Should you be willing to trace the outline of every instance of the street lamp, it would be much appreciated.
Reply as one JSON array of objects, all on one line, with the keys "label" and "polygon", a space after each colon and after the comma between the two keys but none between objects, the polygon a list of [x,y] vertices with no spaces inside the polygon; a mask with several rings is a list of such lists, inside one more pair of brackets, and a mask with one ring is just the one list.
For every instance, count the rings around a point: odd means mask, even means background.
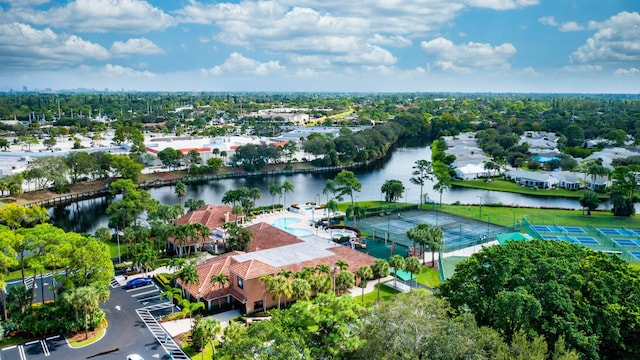
[{"label": "street lamp", "polygon": [[483,200],[482,196],[478,195],[479,196],[475,196],[480,199],[479,208],[479,220],[481,220],[482,214],[482,200]]},{"label": "street lamp", "polygon": [[408,194],[408,188],[405,188],[405,202],[408,203],[409,203]]}]

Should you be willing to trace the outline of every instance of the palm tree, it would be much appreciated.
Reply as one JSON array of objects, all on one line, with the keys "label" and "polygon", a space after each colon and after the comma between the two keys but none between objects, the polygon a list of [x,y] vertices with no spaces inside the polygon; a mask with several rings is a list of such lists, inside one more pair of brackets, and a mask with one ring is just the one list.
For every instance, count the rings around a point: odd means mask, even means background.
[{"label": "palm tree", "polygon": [[362,303],[364,303],[364,289],[366,288],[367,284],[367,280],[372,278],[373,276],[373,272],[371,268],[371,267],[365,265],[358,268],[357,272],[356,270],[356,276],[361,279],[360,280],[359,286],[362,290]]},{"label": "palm tree", "polygon": [[[182,295],[182,290],[178,288],[169,286],[167,286],[163,292],[159,295],[161,301],[163,297],[166,297],[170,302],[171,300],[172,306],[174,301],[175,299],[179,303],[183,300]],[[174,312],[174,305],[171,309],[172,315]]]},{"label": "palm tree", "polygon": [[420,245],[423,258],[423,264],[424,262],[424,251],[425,245],[429,245],[430,237],[429,232],[430,226],[424,223],[420,223],[412,228],[406,233],[407,237],[413,241],[413,245],[414,249],[417,242]]},{"label": "palm tree", "polygon": [[278,309],[280,309],[281,299],[284,295],[285,298],[291,296],[292,291],[291,287],[291,283],[287,277],[286,279],[283,275],[279,275],[275,277],[274,276],[271,282],[272,290],[274,296],[278,301]]},{"label": "palm tree", "polygon": [[[173,257],[168,261],[167,266],[170,270],[171,268],[173,272],[175,274],[179,272],[183,268],[187,265],[187,263],[185,259],[180,257]],[[175,284],[175,280],[178,278],[174,274],[174,286]]]},{"label": "palm tree", "polygon": [[284,207],[287,208],[286,203],[286,197],[287,193],[292,192],[293,192],[295,188],[293,184],[287,180],[285,180],[281,186],[282,190],[284,194],[284,199],[283,204],[284,202]]},{"label": "palm tree", "polygon": [[[218,319],[211,317],[206,317],[208,318],[200,319],[199,326],[202,332],[201,333],[202,337],[210,342],[214,356],[215,357],[216,350],[215,347],[215,340],[217,335],[221,333],[222,329],[220,322]],[[202,359],[204,360],[204,350],[202,353]]]},{"label": "palm tree", "polygon": [[444,250],[444,235],[442,229],[434,226],[430,228],[428,232],[429,236],[429,240],[428,245],[432,254],[432,268],[435,264],[435,252],[439,252]]},{"label": "palm tree", "polygon": [[392,255],[389,261],[389,265],[393,268],[394,278],[394,288],[398,288],[396,286],[397,274],[398,270],[403,270],[405,266],[405,262],[404,258],[400,255]]},{"label": "palm tree", "polygon": [[[229,280],[228,276],[227,275],[223,273],[219,273],[212,276],[210,280],[214,286],[218,285],[220,290],[221,289],[226,285]],[[221,308],[221,300],[219,297],[219,308]]]},{"label": "palm tree", "polygon": [[181,313],[185,316],[183,317],[188,317],[190,320],[190,327],[192,327],[192,314],[196,311],[205,308],[205,304],[202,302],[192,302],[186,299],[183,299],[180,304],[182,308]]},{"label": "palm tree", "polygon": [[339,268],[342,271],[347,270],[349,266],[349,264],[344,260],[338,260],[335,264],[335,266]]},{"label": "palm tree", "polygon": [[184,298],[188,287],[194,284],[198,284],[200,279],[199,280],[199,275],[194,265],[189,264],[184,267],[178,272],[177,277],[178,279],[182,280],[183,296]]},{"label": "palm tree", "polygon": [[277,195],[281,195],[282,193],[282,189],[280,185],[276,183],[272,183],[269,187],[269,192],[272,197],[272,212],[276,211],[275,210],[275,196]]},{"label": "palm tree", "polygon": [[311,287],[308,281],[302,278],[296,278],[291,282],[292,296],[297,299],[304,300],[309,300],[311,293]]},{"label": "palm tree", "polygon": [[180,181],[178,181],[175,186],[175,192],[178,197],[179,201],[187,194],[187,189],[185,184]]},{"label": "palm tree", "polygon": [[263,275],[263,276],[259,278],[259,280],[263,285],[264,292],[263,293],[264,297],[263,302],[263,312],[266,312],[267,294],[268,292],[272,292],[273,286],[272,281],[273,283],[273,277],[270,275]]},{"label": "palm tree", "polygon": [[252,200],[252,210],[253,208],[254,210],[256,201],[260,199],[262,195],[261,190],[258,188],[251,188],[249,191],[249,196]]},{"label": "palm tree", "polygon": [[206,205],[205,201],[201,199],[189,198],[185,200],[185,205],[188,209],[188,212],[192,212]]},{"label": "palm tree", "polygon": [[389,274],[389,264],[386,260],[382,259],[376,259],[374,263],[371,268],[373,273],[374,277],[378,278],[378,279],[377,299],[379,303],[380,297],[380,283],[382,278],[388,276]]},{"label": "palm tree", "polygon": [[408,258],[405,261],[405,268],[410,274],[410,280],[409,285],[411,291],[411,285],[413,278],[413,274],[419,274],[421,270],[421,264],[419,259],[413,256]]},{"label": "palm tree", "polygon": [[[335,196],[337,189],[333,180],[331,179],[327,179],[327,180],[324,187],[322,193],[326,196],[327,200],[326,205],[327,212],[329,210],[328,208],[329,198],[329,194],[332,194],[332,196]],[[327,213],[328,219],[329,217],[329,213]]]},{"label": "palm tree", "polygon": [[332,199],[328,201],[326,205],[326,208],[328,212],[328,224],[331,225],[331,215],[338,211],[339,207],[338,203],[333,199]]},{"label": "palm tree", "polygon": [[347,218],[349,217],[353,217],[354,221],[354,226],[357,226],[357,219],[360,218],[360,219],[365,217],[366,215],[366,211],[363,207],[358,204],[350,204],[346,210],[346,214]]}]

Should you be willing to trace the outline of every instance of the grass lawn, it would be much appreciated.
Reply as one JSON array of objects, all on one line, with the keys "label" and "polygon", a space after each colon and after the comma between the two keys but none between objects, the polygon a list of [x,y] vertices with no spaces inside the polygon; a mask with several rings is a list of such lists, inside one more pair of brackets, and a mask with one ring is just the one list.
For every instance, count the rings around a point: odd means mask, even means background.
[{"label": "grass lawn", "polygon": [[[384,283],[380,283],[380,298],[382,301],[386,301],[396,294],[400,292],[389,287],[384,285]],[[373,304],[377,302],[378,296],[378,287],[377,280],[373,280],[377,282],[373,291],[364,295],[364,300],[365,304]],[[356,298],[361,299],[361,295],[357,295]]]},{"label": "grass lawn", "polygon": [[[98,329],[97,328],[94,332],[90,332],[90,336],[88,339],[84,340],[75,341],[71,338],[67,338],[70,348],[79,348],[91,344],[100,340],[104,335],[106,331],[106,327],[102,327]],[[84,335],[82,335],[81,338],[84,339]]]},{"label": "grass lawn", "polygon": [[4,348],[7,347],[24,343],[32,339],[29,339],[17,336],[12,336],[14,337],[9,337],[4,339],[0,344],[0,348]]},{"label": "grass lawn", "polygon": [[[535,189],[527,187],[508,181],[496,179],[489,183],[484,180],[457,180],[452,182],[452,186],[456,186],[470,188],[516,193],[538,196],[566,197],[579,199],[586,190],[580,190],[574,191],[563,189]],[[607,199],[608,195],[598,195],[602,199]]]},{"label": "grass lawn", "polygon": [[[582,210],[547,209],[541,208],[525,208],[482,206],[482,221],[487,221],[493,224],[504,226],[512,225],[514,221],[521,222],[523,216],[529,216],[528,219],[531,220],[536,218],[549,220],[539,220],[547,223],[544,224],[552,224],[576,226],[598,226],[615,227],[640,228],[640,217],[625,217],[623,218],[615,217],[608,211],[592,211],[592,216],[582,215]],[[440,210],[447,213],[478,220],[479,218],[480,206],[476,205],[447,205],[443,204]],[[534,224],[543,224],[537,222],[533,221]]]},{"label": "grass lawn", "polygon": [[[192,348],[190,343],[186,343],[182,348],[186,355],[190,357],[190,359],[194,360],[211,359],[213,358],[213,351],[211,346],[209,342],[208,342],[202,352],[198,352],[192,349]],[[216,340],[216,346],[219,346],[218,342]]]},{"label": "grass lawn", "polygon": [[416,274],[417,279],[418,283],[434,288],[441,284],[440,277],[438,271],[428,266],[422,266],[420,274]]}]

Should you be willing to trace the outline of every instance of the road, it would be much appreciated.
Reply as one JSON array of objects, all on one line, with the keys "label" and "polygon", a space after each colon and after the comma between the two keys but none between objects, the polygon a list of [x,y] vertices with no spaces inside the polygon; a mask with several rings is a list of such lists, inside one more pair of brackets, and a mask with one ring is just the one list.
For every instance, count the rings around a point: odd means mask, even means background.
[{"label": "road", "polygon": [[[125,360],[127,355],[134,353],[141,355],[145,360],[156,359],[171,359],[163,347],[136,313],[136,309],[139,309],[162,303],[159,298],[160,291],[156,284],[131,290],[120,287],[111,288],[111,294],[109,300],[102,306],[109,324],[105,335],[99,342],[80,348],[70,348],[65,339],[61,336],[38,340],[0,350],[0,360],[76,360],[84,359],[107,360]],[[162,313],[171,312],[170,306],[152,313],[156,317]]]}]

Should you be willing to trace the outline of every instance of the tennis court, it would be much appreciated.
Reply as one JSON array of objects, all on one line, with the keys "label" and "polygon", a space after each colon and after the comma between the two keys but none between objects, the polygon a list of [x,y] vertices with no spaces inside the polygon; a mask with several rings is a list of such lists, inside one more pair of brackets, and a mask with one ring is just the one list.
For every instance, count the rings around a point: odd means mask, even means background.
[{"label": "tennis court", "polygon": [[638,240],[626,239],[618,238],[614,238],[613,241],[620,246],[640,246],[640,241]]},{"label": "tennis court", "polygon": [[533,225],[533,228],[537,230],[538,232],[559,233],[582,234],[586,234],[586,231],[580,227],[574,226],[568,226],[546,225]]},{"label": "tennis court", "polygon": [[[536,238],[554,241],[566,241],[571,243],[583,245],[597,251],[618,255],[627,261],[638,262],[640,258],[636,255],[640,254],[640,229],[637,223],[631,219],[623,219],[612,217],[592,217],[588,218],[583,216],[569,217],[557,217],[532,215],[523,217],[523,227],[528,234]],[[586,221],[590,221],[593,225],[585,224]]]},{"label": "tennis court", "polygon": [[488,223],[431,210],[424,210],[412,209],[394,213],[389,212],[376,216],[370,216],[355,223],[350,221],[349,226],[354,226],[378,239],[382,239],[387,242],[409,247],[413,246],[413,242],[407,237],[406,233],[418,224],[423,223],[433,226],[442,227],[444,238],[444,252],[449,252],[485,243],[494,240],[496,234],[513,231],[512,229],[508,229]]},{"label": "tennis court", "polygon": [[576,244],[589,245],[598,245],[599,243],[595,238],[589,237],[580,237],[564,236],[548,235],[544,235],[541,237],[545,240],[564,241]]},{"label": "tennis court", "polygon": [[606,236],[613,236],[617,235],[630,236],[640,236],[640,229],[636,229],[616,228],[597,228],[600,232]]}]

